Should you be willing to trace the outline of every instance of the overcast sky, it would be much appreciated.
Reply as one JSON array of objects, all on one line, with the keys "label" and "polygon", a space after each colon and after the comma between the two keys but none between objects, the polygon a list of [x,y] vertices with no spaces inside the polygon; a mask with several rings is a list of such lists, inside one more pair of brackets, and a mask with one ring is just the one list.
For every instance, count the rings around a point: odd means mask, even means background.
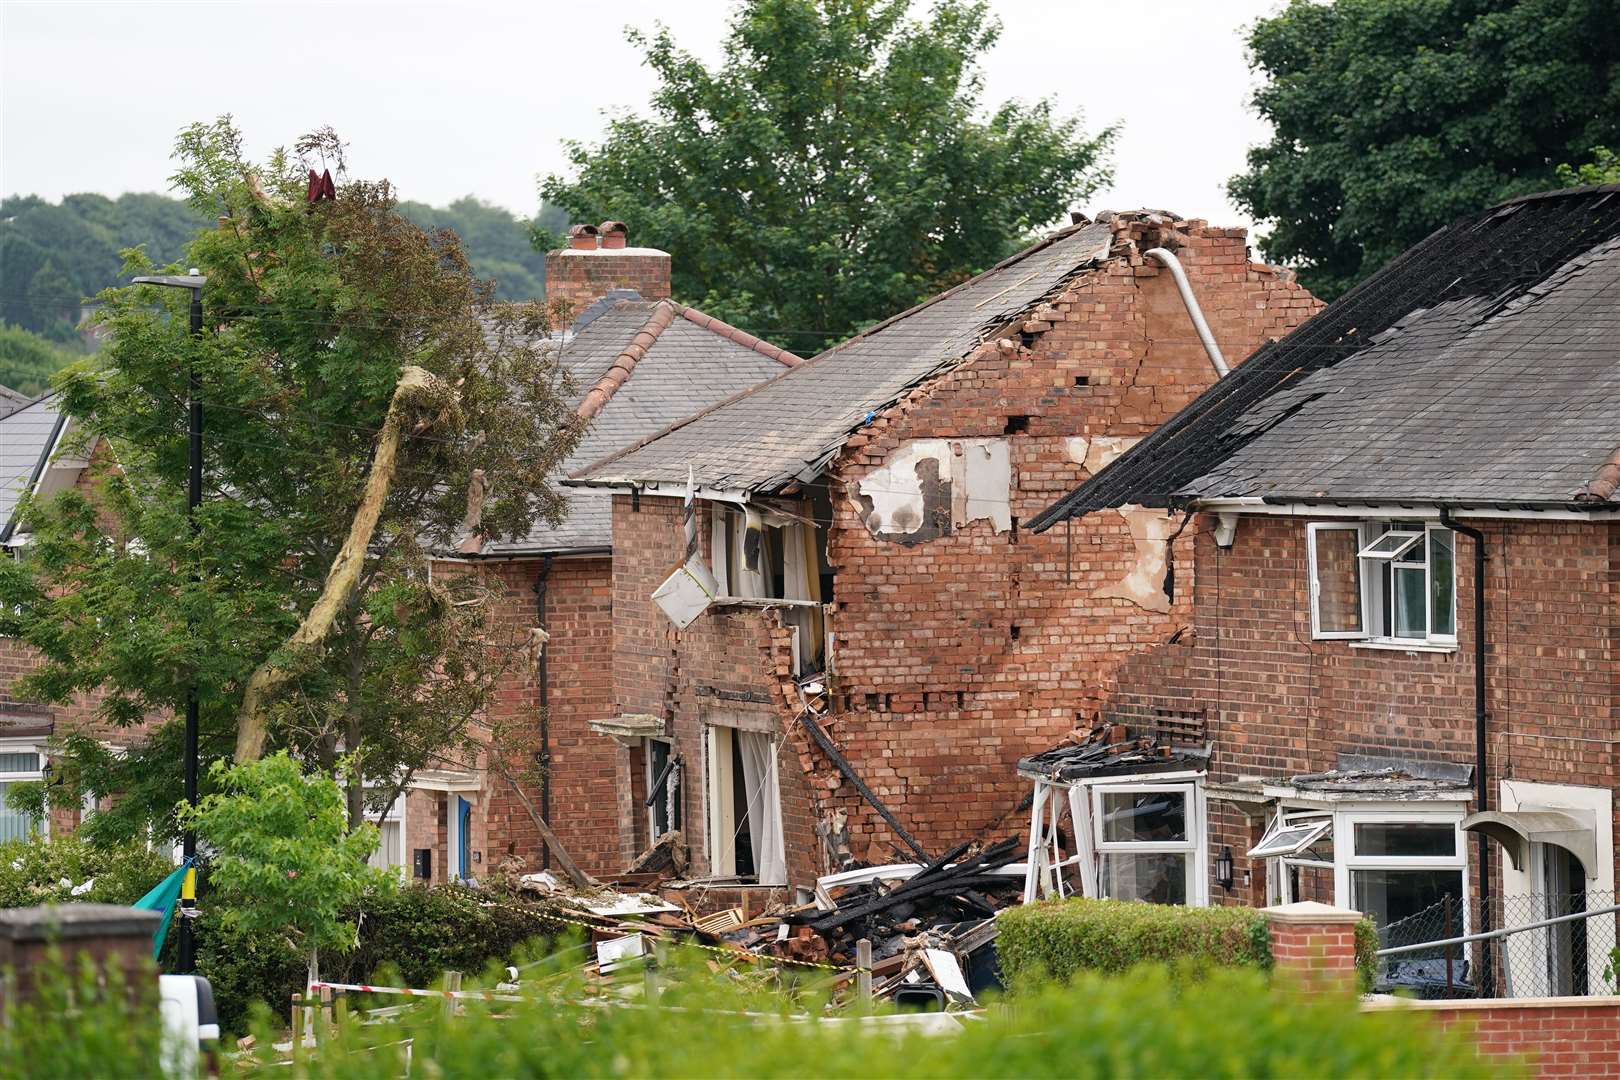
[{"label": "overcast sky", "polygon": [[[354,174],[392,179],[403,197],[441,204],[468,193],[528,215],[537,207],[536,176],[564,168],[562,140],[596,138],[604,110],[643,107],[653,82],[622,30],[668,22],[684,47],[716,61],[732,0],[616,0],[609,2],[276,3],[0,0],[0,191],[57,197],[74,192],[166,191],[174,133],[193,120],[234,113],[255,156],[326,123],[348,140]],[[1224,196],[1223,181],[1242,167],[1245,148],[1267,132],[1246,104],[1253,81],[1245,62],[1241,31],[1281,0],[991,0],[1005,33],[985,64],[988,102],[1053,96],[1065,111],[1082,110],[1089,129],[1121,121],[1114,182],[1084,209],[1158,207],[1223,223],[1247,223]]]}]

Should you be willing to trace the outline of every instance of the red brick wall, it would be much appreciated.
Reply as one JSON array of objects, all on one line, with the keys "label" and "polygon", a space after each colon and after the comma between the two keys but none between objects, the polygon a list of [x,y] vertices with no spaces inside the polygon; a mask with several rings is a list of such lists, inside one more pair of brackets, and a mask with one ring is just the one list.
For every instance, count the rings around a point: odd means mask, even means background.
[{"label": "red brick wall", "polygon": [[[709,873],[704,745],[706,723],[741,717],[764,726],[782,738],[777,760],[790,883],[803,884],[819,873],[808,789],[778,702],[776,664],[784,645],[774,613],[750,608],[712,608],[682,632],[651,602],[651,594],[679,562],[684,548],[680,500],[671,498],[614,496],[613,653],[615,712],[663,716],[685,761],[680,795],[685,832],[697,877]],[[621,841],[627,854],[646,845],[646,810],[628,795],[621,800]],[[710,533],[705,512],[698,520],[706,558]],[[630,753],[625,752],[626,791],[635,789],[629,781]]]},{"label": "red brick wall", "polygon": [[[542,559],[498,560],[435,564],[435,574],[474,573],[493,594],[492,640],[504,644],[522,640],[532,626],[543,625],[551,636],[546,647],[550,703],[551,779],[550,822],[570,855],[586,872],[601,875],[622,869],[616,832],[615,749],[612,741],[588,729],[589,722],[608,715],[612,698],[612,673],[603,660],[612,644],[611,563],[607,557],[553,559],[547,572]],[[540,751],[540,692],[533,667],[523,661],[510,666],[499,683],[487,717],[499,731],[514,774],[526,777],[523,790],[538,812],[542,804],[533,756]],[[543,864],[541,837],[530,816],[505,779],[490,770],[474,811],[473,846],[484,860],[474,870],[487,873],[509,854],[522,858],[530,872]],[[543,571],[548,574],[544,617],[537,610],[536,586]]]},{"label": "red brick wall", "polygon": [[[1311,640],[1305,519],[1253,516],[1242,519],[1231,551],[1220,551],[1206,532],[1198,538],[1195,634],[1190,642],[1133,658],[1120,669],[1107,709],[1113,718],[1139,722],[1164,709],[1207,708],[1215,746],[1212,779],[1227,780],[1246,774],[1281,777],[1333,767],[1341,751],[1471,763],[1474,759],[1473,542],[1461,534],[1457,538],[1457,621],[1460,643],[1456,651],[1414,653],[1358,648],[1348,642]],[[1616,786],[1620,720],[1616,675],[1620,657],[1620,525],[1506,520],[1481,525],[1487,539],[1487,697],[1492,807],[1500,778],[1578,785]],[[1239,814],[1212,817],[1212,844],[1233,846],[1240,879],[1250,832]]]},{"label": "red brick wall", "polygon": [[667,299],[671,294],[671,256],[651,249],[591,250],[583,251],[565,248],[549,252],[546,257],[546,298],[548,303],[562,300],[571,303],[576,313],[614,289],[634,289],[646,300]]},{"label": "red brick wall", "polygon": [[[922,387],[851,439],[834,472],[846,494],[836,495],[828,558],[836,570],[835,736],[858,772],[927,848],[941,848],[994,828],[1028,790],[1013,768],[1018,757],[1047,748],[1096,710],[1105,676],[1128,655],[1165,639],[1191,619],[1191,529],[1176,543],[1176,610],[1151,610],[1135,600],[1094,595],[1120,582],[1135,565],[1138,550],[1124,516],[1110,511],[1036,537],[1020,527],[998,533],[986,519],[911,546],[871,535],[851,494],[898,447],[915,439],[1008,438],[1011,443],[1010,515],[1027,521],[1089,474],[1077,437],[1093,452],[1146,435],[1209,385],[1215,376],[1168,273],[1134,256],[1082,275],[1032,322],[1007,329],[1006,347],[986,346],[972,361]],[[1234,363],[1268,338],[1280,336],[1321,307],[1306,291],[1249,262],[1242,230],[1183,224],[1179,256],[1226,356]],[[874,841],[876,860],[889,855],[889,831],[845,784],[825,801],[849,810],[855,854]],[[1012,416],[1028,417],[1026,432],[1005,435]],[[834,783],[828,762],[817,753],[821,774]],[[1118,236],[1141,239],[1135,224]]]},{"label": "red brick wall", "polygon": [[1493,1001],[1414,1002],[1406,1006],[1419,1016],[1447,1026],[1462,1025],[1470,1030],[1483,1057],[1530,1060],[1528,1075],[1549,1080],[1556,1077],[1620,1078],[1620,998],[1559,998],[1520,1003]]}]

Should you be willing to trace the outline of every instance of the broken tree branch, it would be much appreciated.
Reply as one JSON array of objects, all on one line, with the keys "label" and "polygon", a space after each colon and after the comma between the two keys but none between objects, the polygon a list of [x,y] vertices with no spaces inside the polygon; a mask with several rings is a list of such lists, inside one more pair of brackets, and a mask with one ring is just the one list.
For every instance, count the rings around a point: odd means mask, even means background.
[{"label": "broken tree branch", "polygon": [[[347,538],[330,567],[321,594],[283,648],[293,652],[317,649],[331,632],[339,613],[351,600],[395,473],[398,453],[409,413],[443,395],[434,377],[421,367],[407,366],[401,370],[374,453],[372,465],[360,505],[352,520]],[[271,694],[292,677],[292,665],[277,662],[278,649],[252,672],[237,717],[236,763],[251,761],[261,758],[268,733],[268,718],[264,707]],[[437,423],[441,423],[456,410],[447,400]],[[436,424],[423,418],[415,425],[420,429]]]}]

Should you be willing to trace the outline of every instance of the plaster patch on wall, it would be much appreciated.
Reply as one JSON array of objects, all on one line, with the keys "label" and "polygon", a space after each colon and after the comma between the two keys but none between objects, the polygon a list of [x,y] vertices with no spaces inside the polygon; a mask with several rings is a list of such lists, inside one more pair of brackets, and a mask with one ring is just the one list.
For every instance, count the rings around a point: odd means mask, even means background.
[{"label": "plaster patch on wall", "polygon": [[881,466],[871,471],[858,483],[856,499],[864,523],[872,535],[905,543],[918,543],[944,535],[975,520],[988,519],[997,533],[1011,529],[1010,503],[1011,471],[1009,444],[1006,439],[982,438],[957,440],[925,439],[908,441],[895,448]]},{"label": "plaster patch on wall", "polygon": [[1141,441],[1140,437],[1126,437],[1100,436],[1093,439],[1082,463],[1090,473],[1094,475]]},{"label": "plaster patch on wall", "polygon": [[1094,591],[1093,598],[1124,598],[1150,611],[1169,612],[1170,602],[1164,591],[1167,544],[1177,522],[1163,511],[1128,504],[1116,510],[1129,528],[1135,549],[1135,562],[1129,573],[1118,582]]},{"label": "plaster patch on wall", "polygon": [[1090,439],[1083,437],[1075,436],[1065,438],[1065,446],[1068,459],[1077,464],[1084,465],[1090,445]]}]

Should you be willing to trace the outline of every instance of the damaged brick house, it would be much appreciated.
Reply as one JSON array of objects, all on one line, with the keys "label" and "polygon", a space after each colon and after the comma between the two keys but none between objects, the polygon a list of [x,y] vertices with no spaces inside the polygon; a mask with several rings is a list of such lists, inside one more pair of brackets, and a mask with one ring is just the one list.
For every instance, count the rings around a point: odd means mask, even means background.
[{"label": "damaged brick house", "polygon": [[[431,564],[431,574],[475,574],[492,592],[503,640],[542,628],[550,636],[536,667],[516,666],[505,674],[483,725],[511,741],[510,770],[491,769],[487,751],[474,761],[447,761],[418,772],[382,822],[382,845],[375,862],[406,867],[429,880],[479,876],[509,853],[521,856],[532,870],[547,861],[537,830],[505,772],[522,779],[526,796],[586,872],[602,874],[621,869],[612,786],[617,776],[612,748],[585,726],[611,710],[613,680],[604,659],[611,647],[613,533],[608,495],[585,491],[569,493],[570,514],[558,528],[540,528],[515,543],[472,536]],[[574,227],[568,248],[547,254],[550,298],[568,301],[579,315],[555,345],[589,427],[564,471],[612,453],[683,417],[787,369],[798,357],[670,299],[670,254],[628,246],[622,223]],[[16,548],[28,539],[12,513],[23,490],[45,494],[87,481],[86,462],[58,452],[69,423],[49,396],[0,418],[0,547]],[[49,738],[59,730],[96,725],[94,700],[48,707],[12,700],[7,688],[37,662],[29,649],[16,640],[0,638],[0,790],[12,779],[37,779],[47,760]],[[24,834],[32,825],[0,807],[0,838]],[[110,743],[141,737],[137,730],[107,729]],[[51,827],[71,828],[77,816],[57,813]],[[18,404],[0,393],[0,414]]]},{"label": "damaged brick house", "polygon": [[[1595,910],[1615,902],[1615,790],[1620,777],[1620,337],[1620,185],[1520,198],[1439,230],[1280,342],[1263,348],[1158,430],[1029,523],[1043,536],[1112,516],[1119,505],[1147,506],[1194,540],[1191,633],[1125,661],[1109,681],[1103,717],[1151,732],[1170,716],[1204,723],[1209,761],[1173,774],[1149,770],[1056,784],[1073,796],[1073,878],[1043,880],[1043,887],[1097,889],[1110,874],[1141,896],[1172,883],[1178,899],[1255,904],[1313,898],[1371,913],[1389,937],[1406,926],[1414,943],[1441,938],[1442,915],[1457,934]],[[1614,939],[1614,916],[1557,924],[1459,959],[1451,977],[1510,996],[1606,992],[1601,975]]]},{"label": "damaged brick house", "polygon": [[[1127,509],[1057,536],[1032,536],[1023,522],[1192,400],[1217,377],[1199,322],[1234,356],[1293,329],[1320,305],[1287,277],[1249,259],[1243,232],[1143,211],[1077,223],[949,291],[573,477],[570,484],[613,491],[614,712],[597,727],[623,747],[619,754],[620,851],[629,859],[669,827],[682,829],[696,876],[770,886],[805,883],[853,856],[880,862],[936,851],[998,825],[1022,794],[1011,767],[1019,755],[1070,730],[1094,703],[1090,689],[1132,650],[1162,640],[1187,618],[1186,568],[1167,589],[1163,515]],[[679,629],[652,599],[687,555],[682,509],[690,478],[696,497],[692,523],[699,576],[714,577]]]}]

